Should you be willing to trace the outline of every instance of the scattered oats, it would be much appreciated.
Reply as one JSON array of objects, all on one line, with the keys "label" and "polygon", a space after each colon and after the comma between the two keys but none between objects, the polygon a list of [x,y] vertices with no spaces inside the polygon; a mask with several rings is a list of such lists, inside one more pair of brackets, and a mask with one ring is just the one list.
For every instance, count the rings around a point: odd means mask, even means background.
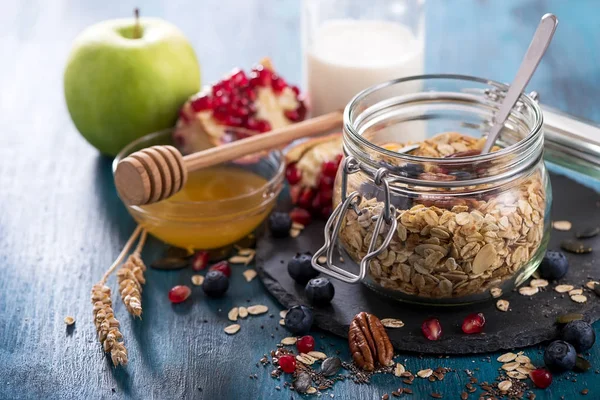
[{"label": "scattered oats", "polygon": [[553,221],[552,226],[555,229],[561,231],[567,231],[571,230],[572,226],[572,225],[570,221],[562,220],[560,221]]},{"label": "scattered oats", "polygon": [[240,329],[241,328],[239,324],[233,324],[224,328],[224,330],[227,334],[232,335],[238,332]]},{"label": "scattered oats", "polygon": [[596,281],[589,281],[585,284],[588,289],[593,290],[595,289],[595,285],[600,283]]},{"label": "scattered oats", "polygon": [[340,256],[339,259],[340,262],[343,263],[345,262],[344,258]]},{"label": "scattered oats", "polygon": [[579,295],[583,294],[583,289],[575,289],[571,290],[567,293],[571,296],[575,295]]},{"label": "scattered oats", "polygon": [[289,233],[292,238],[295,238],[299,236],[301,232],[301,230],[292,228]]},{"label": "scattered oats", "polygon": [[268,307],[264,305],[254,305],[247,308],[248,313],[252,315],[258,315],[266,313],[268,311]]},{"label": "scattered oats", "polygon": [[281,326],[285,326],[285,319],[281,319],[280,318],[279,323]]},{"label": "scattered oats", "polygon": [[68,326],[70,326],[74,324],[75,323],[75,319],[71,316],[66,316],[64,319],[64,323]]},{"label": "scattered oats", "polygon": [[243,319],[247,317],[248,315],[248,310],[247,308],[242,306],[243,307],[239,307],[239,317]]},{"label": "scattered oats", "polygon": [[253,280],[257,275],[257,274],[256,270],[252,269],[248,269],[244,271],[243,274],[247,282],[249,282]]},{"label": "scattered oats", "polygon": [[405,371],[405,367],[402,364],[398,363],[397,363],[394,370],[394,374],[396,377],[400,377],[402,373],[406,372]]},{"label": "scattered oats", "polygon": [[297,222],[293,222],[292,225],[292,229],[302,230],[306,228],[305,227],[303,224]]},{"label": "scattered oats", "polygon": [[490,243],[482,247],[476,255],[473,261],[472,266],[473,273],[478,274],[485,272],[497,259],[497,252],[495,248],[494,244]]},{"label": "scattered oats", "polygon": [[516,371],[522,374],[527,375],[533,370],[528,368],[521,366],[517,368],[516,367]]},{"label": "scattered oats", "polygon": [[522,286],[524,287],[519,288],[519,293],[522,295],[526,296],[530,296],[534,295],[539,292],[539,289],[536,287],[526,286]]},{"label": "scattered oats", "polygon": [[514,360],[522,364],[530,363],[531,362],[530,358],[524,355],[520,355]]},{"label": "scattered oats", "polygon": [[497,298],[501,296],[502,294],[503,293],[501,288],[494,288],[490,289],[490,294],[491,294],[493,298]]},{"label": "scattered oats", "polygon": [[527,363],[523,365],[523,367],[529,369],[529,370],[533,370],[537,368],[537,367],[530,363]]},{"label": "scattered oats", "polygon": [[228,259],[229,262],[233,264],[247,264],[248,260],[251,257],[237,256],[233,256]]},{"label": "scattered oats", "polygon": [[192,283],[196,286],[200,286],[202,285],[204,280],[204,276],[200,275],[192,275],[191,278]]},{"label": "scattered oats", "polygon": [[510,371],[515,370],[521,365],[517,362],[515,361],[513,362],[505,363],[501,368],[506,371]]},{"label": "scattered oats", "polygon": [[548,286],[549,282],[547,280],[543,279],[534,279],[530,281],[530,286],[533,287],[538,287],[536,288],[544,287]]},{"label": "scattered oats", "polygon": [[255,254],[255,250],[250,248],[242,248],[238,249],[238,255],[243,256],[254,256]]},{"label": "scattered oats", "polygon": [[308,354],[307,352],[308,356],[309,356],[317,360],[323,360],[327,358],[327,355],[324,353],[317,351],[310,351]]},{"label": "scattered oats", "polygon": [[564,293],[570,291],[574,289],[574,286],[565,284],[560,284],[562,285],[558,285],[555,287],[555,291],[559,293]]},{"label": "scattered oats", "polygon": [[517,358],[517,354],[515,354],[511,352],[507,353],[506,353],[498,357],[497,360],[498,362],[505,363],[513,361]]},{"label": "scattered oats", "polygon": [[308,388],[305,393],[308,394],[313,394],[317,392],[317,389],[316,388],[311,386],[311,387]]},{"label": "scattered oats", "polygon": [[512,387],[512,383],[510,380],[506,380],[499,383],[498,384],[498,389],[502,392],[506,392]]},{"label": "scattered oats", "polygon": [[286,314],[287,316],[288,310],[281,310],[279,313],[280,318],[285,318]]},{"label": "scattered oats", "polygon": [[229,320],[234,322],[237,321],[239,314],[239,308],[237,307],[233,307],[228,313],[228,318]]},{"label": "scattered oats", "polygon": [[513,371],[507,371],[506,374],[508,376],[511,378],[522,380],[527,379],[528,375],[523,374],[515,370]]},{"label": "scattered oats", "polygon": [[314,363],[314,359],[311,357],[304,354],[302,354],[296,356],[296,360],[306,365],[311,365]]},{"label": "scattered oats", "polygon": [[327,261],[327,257],[325,256],[320,256],[317,260],[319,264],[325,264]]},{"label": "scattered oats", "polygon": [[421,378],[428,378],[433,374],[433,370],[431,369],[425,369],[417,372],[417,376],[418,376]]},{"label": "scattered oats", "polygon": [[382,325],[387,328],[400,328],[404,326],[404,322],[398,319],[388,318],[386,318],[381,320]]},{"label": "scattered oats", "polygon": [[281,344],[286,345],[292,345],[296,344],[297,340],[297,338],[295,337],[286,337],[281,340]]},{"label": "scattered oats", "polygon": [[504,312],[508,311],[510,303],[506,300],[500,299],[502,300],[498,300],[496,304],[497,309]]},{"label": "scattered oats", "polygon": [[584,303],[587,301],[587,297],[583,295],[573,295],[572,297],[571,295],[571,300],[578,303]]}]

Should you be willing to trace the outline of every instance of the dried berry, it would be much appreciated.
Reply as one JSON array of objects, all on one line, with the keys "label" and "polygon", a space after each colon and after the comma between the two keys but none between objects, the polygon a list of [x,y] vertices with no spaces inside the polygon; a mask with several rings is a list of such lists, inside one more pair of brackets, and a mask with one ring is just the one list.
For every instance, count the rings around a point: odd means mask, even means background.
[{"label": "dried berry", "polygon": [[434,318],[429,318],[424,321],[421,327],[423,335],[429,340],[435,341],[440,339],[443,333],[441,325],[438,319]]},{"label": "dried berry", "polygon": [[300,182],[302,175],[301,171],[296,167],[296,163],[292,163],[287,166],[286,171],[286,178],[287,180],[290,185],[294,185]]},{"label": "dried berry", "polygon": [[478,333],[482,332],[485,324],[485,318],[483,313],[474,313],[467,316],[464,320],[462,326],[463,333],[470,334]]},{"label": "dried berry", "polygon": [[552,382],[552,375],[547,369],[543,368],[539,368],[530,372],[530,377],[536,387],[543,389],[549,387]]},{"label": "dried berry", "polygon": [[[296,222],[305,226],[309,225],[312,219],[311,214],[305,209],[296,207],[289,213],[290,217],[293,222]],[[305,208],[309,208],[311,206],[312,198],[312,196],[309,205]]]},{"label": "dried berry", "polygon": [[179,285],[174,287],[169,291],[168,296],[170,301],[175,304],[180,303],[184,301],[189,297],[191,293],[191,289],[188,287],[184,285]]},{"label": "dried berry", "polygon": [[289,374],[293,373],[296,369],[296,360],[294,356],[292,355],[283,355],[278,358],[278,363],[281,368],[285,373],[289,373]]},{"label": "dried berry", "polygon": [[321,373],[325,376],[332,376],[336,374],[339,370],[341,366],[341,362],[340,358],[336,357],[330,357],[326,359],[322,362],[321,369]]},{"label": "dried berry", "polygon": [[301,337],[297,340],[296,344],[297,348],[300,353],[309,353],[309,352],[314,350],[315,346],[315,341],[313,337],[309,335]]}]

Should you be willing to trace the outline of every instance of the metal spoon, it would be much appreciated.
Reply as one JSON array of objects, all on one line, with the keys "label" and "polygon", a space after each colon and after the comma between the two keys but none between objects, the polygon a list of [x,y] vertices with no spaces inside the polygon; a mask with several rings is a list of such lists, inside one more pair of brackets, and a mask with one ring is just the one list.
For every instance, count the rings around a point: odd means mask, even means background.
[{"label": "metal spoon", "polygon": [[551,14],[545,14],[541,19],[526,53],[514,79],[508,90],[506,95],[499,109],[494,118],[494,124],[490,130],[485,144],[480,154],[489,153],[511,112],[512,109],[527,85],[546,51],[553,37],[558,21],[555,15]]}]

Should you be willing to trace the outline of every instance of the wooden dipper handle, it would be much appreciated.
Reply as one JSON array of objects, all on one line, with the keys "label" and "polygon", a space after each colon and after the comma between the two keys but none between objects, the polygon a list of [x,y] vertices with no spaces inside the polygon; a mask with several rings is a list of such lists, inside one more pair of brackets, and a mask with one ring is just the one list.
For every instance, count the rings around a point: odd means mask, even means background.
[{"label": "wooden dipper handle", "polygon": [[255,153],[280,147],[297,139],[317,135],[333,129],[339,129],[343,121],[342,112],[337,111],[282,128],[215,147],[183,157],[178,150],[171,146],[155,146],[138,151],[126,157],[118,163],[115,173],[115,184],[120,197],[127,205],[141,205],[153,203],[167,198],[181,190],[186,183],[188,173],[243,157]]}]

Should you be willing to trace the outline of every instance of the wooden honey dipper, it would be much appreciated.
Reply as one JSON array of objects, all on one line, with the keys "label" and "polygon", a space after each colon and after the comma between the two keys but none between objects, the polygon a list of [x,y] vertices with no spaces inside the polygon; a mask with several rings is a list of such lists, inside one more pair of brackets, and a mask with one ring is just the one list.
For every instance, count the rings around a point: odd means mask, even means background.
[{"label": "wooden honey dipper", "polygon": [[343,121],[342,112],[337,111],[262,134],[253,136],[192,154],[184,156],[173,146],[153,146],[131,154],[119,162],[115,171],[115,184],[120,197],[127,205],[141,205],[154,203],[172,196],[184,187],[189,173],[225,162],[231,161],[251,154],[280,147],[300,138],[317,135],[333,129],[339,129]]}]

